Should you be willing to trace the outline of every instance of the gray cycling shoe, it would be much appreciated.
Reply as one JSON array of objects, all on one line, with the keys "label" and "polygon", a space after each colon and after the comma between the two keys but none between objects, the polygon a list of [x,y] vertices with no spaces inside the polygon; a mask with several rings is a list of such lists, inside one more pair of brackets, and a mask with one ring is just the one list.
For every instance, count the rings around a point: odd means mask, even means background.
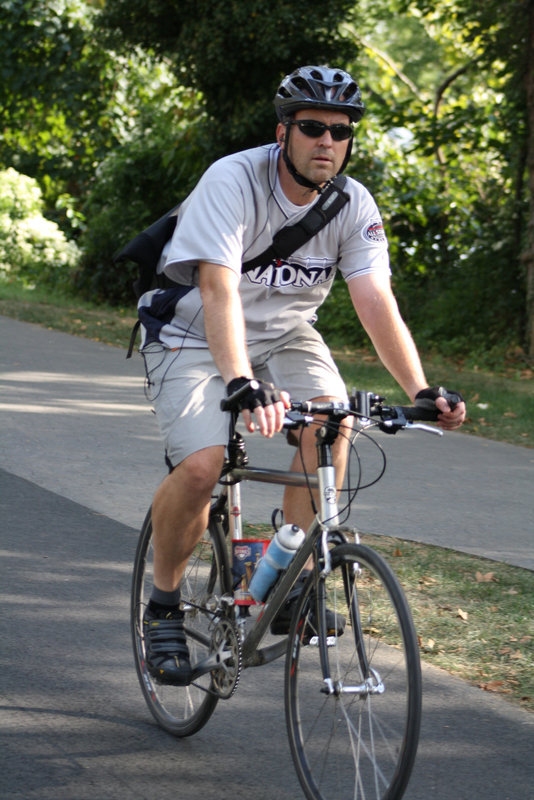
[{"label": "gray cycling shoe", "polygon": [[179,610],[163,612],[155,612],[147,607],[143,620],[143,630],[145,645],[147,668],[151,675],[161,683],[183,686],[190,685],[192,678],[192,672],[189,653],[184,628],[184,613]]}]

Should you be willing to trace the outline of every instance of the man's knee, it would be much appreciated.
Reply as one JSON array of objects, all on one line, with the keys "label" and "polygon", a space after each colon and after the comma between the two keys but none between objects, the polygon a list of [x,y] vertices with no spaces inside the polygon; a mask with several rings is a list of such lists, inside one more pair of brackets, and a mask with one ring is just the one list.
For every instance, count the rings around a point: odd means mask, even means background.
[{"label": "man's knee", "polygon": [[217,447],[212,448],[206,448],[190,455],[176,467],[170,475],[171,480],[177,480],[181,482],[182,486],[189,487],[192,492],[199,493],[211,493],[219,478],[222,467],[225,449]]}]

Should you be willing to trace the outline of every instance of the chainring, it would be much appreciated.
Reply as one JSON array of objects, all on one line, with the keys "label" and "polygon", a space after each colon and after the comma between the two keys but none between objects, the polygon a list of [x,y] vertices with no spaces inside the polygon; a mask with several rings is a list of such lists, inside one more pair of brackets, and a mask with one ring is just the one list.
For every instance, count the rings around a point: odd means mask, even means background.
[{"label": "chainring", "polygon": [[213,627],[210,651],[212,655],[216,655],[219,666],[211,670],[212,682],[212,690],[222,699],[229,699],[235,691],[240,677],[242,665],[242,653],[239,633],[235,624],[228,617],[222,617]]}]

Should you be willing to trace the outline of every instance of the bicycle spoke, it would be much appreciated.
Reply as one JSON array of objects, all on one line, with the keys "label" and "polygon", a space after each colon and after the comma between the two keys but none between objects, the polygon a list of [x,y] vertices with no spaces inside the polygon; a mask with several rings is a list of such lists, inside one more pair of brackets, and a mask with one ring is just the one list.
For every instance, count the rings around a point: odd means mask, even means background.
[{"label": "bicycle spoke", "polygon": [[[177,736],[186,736],[195,733],[208,721],[218,701],[218,695],[212,691],[210,672],[195,677],[191,685],[183,687],[161,684],[150,675],[146,666],[142,625],[142,619],[152,585],[152,563],[151,522],[148,516],[141,535],[136,556],[132,589],[132,628],[134,651],[139,680],[148,706],[158,723],[169,732]],[[184,623],[193,668],[208,655],[211,642],[210,628],[213,617],[204,609],[210,596],[223,594],[227,587],[222,585],[224,571],[222,566],[224,541],[223,534],[217,526],[211,524],[189,560],[181,585],[182,602],[185,614]]]},{"label": "bicycle spoke", "polygon": [[[325,684],[318,648],[305,645],[305,632],[308,618],[313,612],[314,602],[303,596],[293,622],[286,671],[286,714],[292,754],[303,789],[310,800],[400,800],[407,784],[416,751],[419,727],[421,691],[417,642],[406,603],[392,572],[377,554],[360,545],[342,545],[332,550],[332,570],[325,583],[327,608],[346,619],[345,633],[334,637],[333,645],[324,649],[328,679]],[[311,598],[314,593],[314,575],[309,579],[305,592]]]}]

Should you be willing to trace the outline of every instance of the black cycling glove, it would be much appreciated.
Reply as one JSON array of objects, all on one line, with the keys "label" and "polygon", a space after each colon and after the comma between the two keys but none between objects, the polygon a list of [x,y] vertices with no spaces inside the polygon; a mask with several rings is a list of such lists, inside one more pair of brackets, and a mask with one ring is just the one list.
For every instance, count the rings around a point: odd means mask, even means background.
[{"label": "black cycling glove", "polygon": [[232,406],[235,410],[240,411],[247,409],[251,411],[258,407],[263,407],[274,404],[282,399],[280,391],[271,383],[244,377],[238,377],[229,382],[227,386],[227,394],[229,398],[241,390],[243,390],[236,399],[232,402]]},{"label": "black cycling glove", "polygon": [[453,410],[459,402],[463,402],[463,396],[458,392],[446,389],[440,386],[435,386],[424,389],[418,392],[415,397],[415,406],[421,408],[432,410],[436,409],[435,400],[439,397],[444,397],[449,405],[450,409]]}]

